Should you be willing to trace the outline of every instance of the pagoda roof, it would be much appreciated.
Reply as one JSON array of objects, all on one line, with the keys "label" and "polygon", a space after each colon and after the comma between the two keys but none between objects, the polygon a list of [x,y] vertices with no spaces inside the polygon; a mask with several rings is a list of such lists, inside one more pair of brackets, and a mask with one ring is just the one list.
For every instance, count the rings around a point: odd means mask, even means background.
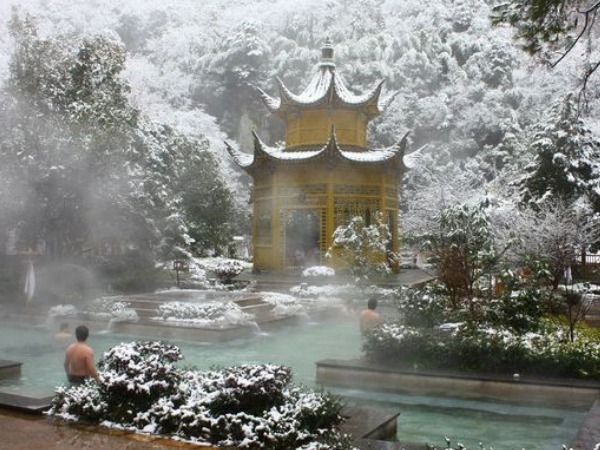
[{"label": "pagoda roof", "polygon": [[336,139],[335,128],[332,127],[328,143],[319,145],[304,145],[291,147],[283,149],[267,146],[254,131],[254,154],[249,154],[241,152],[226,142],[227,149],[232,157],[240,167],[253,176],[264,167],[271,167],[278,165],[315,163],[331,165],[337,162],[346,162],[351,164],[374,165],[384,165],[403,172],[408,168],[404,161],[408,133],[396,144],[388,148],[377,150],[370,150],[360,146],[339,144]]},{"label": "pagoda roof", "polygon": [[288,89],[280,78],[276,78],[279,92],[279,98],[274,98],[258,88],[258,90],[264,103],[271,113],[278,115],[282,115],[289,110],[315,108],[325,106],[333,106],[337,108],[362,109],[371,119],[380,115],[384,105],[380,105],[379,101],[384,81],[380,81],[375,87],[365,94],[357,95],[348,89],[341,75],[336,72],[333,60],[333,49],[328,42],[322,50],[322,58],[318,66],[319,70],[308,84],[302,93],[294,94]]}]

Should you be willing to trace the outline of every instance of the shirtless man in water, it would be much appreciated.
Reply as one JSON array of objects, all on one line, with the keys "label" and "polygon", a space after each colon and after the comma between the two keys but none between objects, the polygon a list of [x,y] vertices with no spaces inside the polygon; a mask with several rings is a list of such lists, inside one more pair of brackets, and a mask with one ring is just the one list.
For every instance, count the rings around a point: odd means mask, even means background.
[{"label": "shirtless man in water", "polygon": [[91,377],[100,383],[100,379],[94,363],[94,354],[92,349],[87,345],[86,341],[89,335],[89,331],[86,326],[81,325],[76,328],[75,333],[77,341],[69,346],[66,351],[64,367],[68,380],[71,384],[81,384],[85,382],[86,378]]},{"label": "shirtless man in water", "polygon": [[381,323],[380,315],[375,310],[377,306],[377,299],[373,297],[368,300],[368,304],[367,309],[363,310],[360,315],[359,318],[361,332],[365,333]]}]

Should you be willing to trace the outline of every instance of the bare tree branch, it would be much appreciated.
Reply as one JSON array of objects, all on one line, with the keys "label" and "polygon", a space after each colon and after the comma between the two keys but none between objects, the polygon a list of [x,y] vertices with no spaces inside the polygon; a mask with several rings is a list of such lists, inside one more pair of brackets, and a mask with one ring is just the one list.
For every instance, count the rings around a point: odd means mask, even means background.
[{"label": "bare tree branch", "polygon": [[582,81],[582,87],[579,93],[578,98],[578,105],[581,105],[583,97],[583,103],[587,105],[587,99],[586,94],[587,84],[591,76],[600,66],[600,60],[597,62],[587,70]]},{"label": "bare tree branch", "polygon": [[560,58],[550,65],[553,68],[561,62],[571,51],[578,43],[581,38],[587,31],[590,25],[590,15],[593,10],[592,9],[585,12],[581,12],[584,14],[585,20],[584,24],[580,32],[576,37],[574,41],[572,42],[561,56]]}]

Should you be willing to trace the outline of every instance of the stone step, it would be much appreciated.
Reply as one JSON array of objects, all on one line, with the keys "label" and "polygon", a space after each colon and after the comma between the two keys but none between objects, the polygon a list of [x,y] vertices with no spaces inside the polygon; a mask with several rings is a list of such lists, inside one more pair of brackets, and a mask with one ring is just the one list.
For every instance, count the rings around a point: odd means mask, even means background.
[{"label": "stone step", "polygon": [[256,305],[265,304],[261,296],[257,295],[252,295],[254,296],[250,296],[235,300],[233,301],[241,307],[252,306]]},{"label": "stone step", "polygon": [[270,320],[272,316],[273,305],[266,303],[259,305],[253,305],[241,308],[243,312],[253,315],[256,321],[259,322],[266,320]]}]

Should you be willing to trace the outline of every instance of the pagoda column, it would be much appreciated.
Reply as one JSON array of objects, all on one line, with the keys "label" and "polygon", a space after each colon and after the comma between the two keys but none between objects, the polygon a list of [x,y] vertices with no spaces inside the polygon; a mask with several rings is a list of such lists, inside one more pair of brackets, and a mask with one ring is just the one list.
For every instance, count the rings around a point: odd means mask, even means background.
[{"label": "pagoda column", "polygon": [[334,182],[335,180],[334,175],[334,171],[328,169],[327,195],[326,206],[326,233],[327,239],[325,252],[333,243],[333,234],[335,230],[335,201],[334,197],[335,189]]}]

